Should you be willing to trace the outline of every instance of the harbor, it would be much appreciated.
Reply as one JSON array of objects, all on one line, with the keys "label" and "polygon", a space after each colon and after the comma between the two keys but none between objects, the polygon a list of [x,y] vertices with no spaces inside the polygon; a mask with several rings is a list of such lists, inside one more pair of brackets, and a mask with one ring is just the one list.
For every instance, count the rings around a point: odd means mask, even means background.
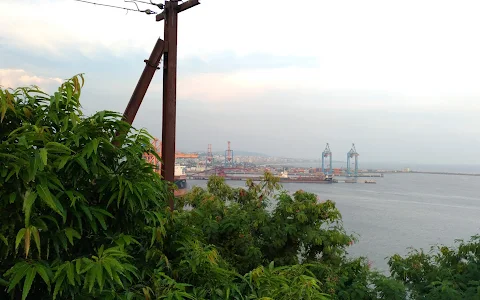
[{"label": "harbor", "polygon": [[[312,173],[308,175],[296,173],[290,174],[284,170],[278,173],[276,170],[269,170],[265,169],[264,171],[268,171],[279,178],[279,183],[297,183],[320,184],[345,183],[377,183],[373,180],[358,179],[361,177],[383,177],[383,174],[365,173],[355,177],[351,176],[335,176],[334,174]],[[222,177],[226,180],[241,181],[251,180],[254,181],[261,181],[263,177],[263,173],[259,172],[250,172],[253,170],[246,169],[240,170],[236,168],[233,170],[223,168],[219,168],[214,170],[210,170],[206,172],[186,175],[186,179],[191,180],[208,180],[210,176],[214,175]]]}]

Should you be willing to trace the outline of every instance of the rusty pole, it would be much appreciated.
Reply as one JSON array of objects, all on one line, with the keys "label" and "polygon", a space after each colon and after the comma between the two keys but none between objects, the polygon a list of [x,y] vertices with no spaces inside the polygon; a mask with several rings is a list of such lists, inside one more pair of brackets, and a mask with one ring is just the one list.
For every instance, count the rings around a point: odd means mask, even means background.
[{"label": "rusty pole", "polygon": [[146,65],[136,86],[134,91],[124,112],[124,118],[127,123],[132,124],[142,102],[149,86],[155,73],[157,69],[164,50],[165,44],[163,40],[159,38],[156,43],[148,60],[145,60]]},{"label": "rusty pole", "polygon": [[[175,156],[176,110],[176,90],[177,68],[177,41],[178,1],[165,1],[164,37],[167,42],[164,58],[163,89],[162,133],[162,177],[167,181],[174,183]],[[174,206],[174,200],[172,197],[169,201],[170,208],[173,212]]]}]

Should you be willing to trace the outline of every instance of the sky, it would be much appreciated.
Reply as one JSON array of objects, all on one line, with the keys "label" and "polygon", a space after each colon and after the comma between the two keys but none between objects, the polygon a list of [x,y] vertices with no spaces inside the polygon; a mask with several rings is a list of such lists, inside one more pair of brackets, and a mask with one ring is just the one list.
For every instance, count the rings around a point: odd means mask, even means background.
[{"label": "sky", "polygon": [[[480,1],[415,0],[394,1],[388,0],[310,0],[301,1],[265,0],[261,1],[201,0],[201,4],[179,14],[176,149],[183,151],[202,151],[211,143],[213,151],[224,150],[230,140],[233,149],[286,157],[318,158],[328,141],[335,160],[343,160],[354,142],[361,162],[383,162],[441,164],[480,164],[480,41],[478,37]],[[163,36],[163,22],[155,22],[155,16],[101,7],[69,0],[0,0],[0,86],[13,87],[35,84],[51,92],[65,79],[79,73],[85,73],[86,81],[81,101],[87,115],[105,109],[123,112],[157,38]],[[147,128],[153,135],[161,137],[162,73],[157,72],[134,123],[136,128]],[[134,8],[132,4],[117,0],[94,0],[98,2]],[[140,8],[158,9],[147,4]]]}]

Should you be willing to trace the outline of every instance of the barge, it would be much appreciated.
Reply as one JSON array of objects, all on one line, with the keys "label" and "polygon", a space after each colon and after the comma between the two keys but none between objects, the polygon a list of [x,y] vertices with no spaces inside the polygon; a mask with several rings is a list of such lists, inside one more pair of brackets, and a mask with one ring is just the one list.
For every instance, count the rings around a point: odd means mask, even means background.
[{"label": "barge", "polygon": [[290,177],[288,176],[288,172],[284,170],[279,176],[281,184],[282,183],[309,183],[326,184],[330,184],[334,182],[332,177],[328,176],[318,176],[320,175],[314,176],[298,176]]}]

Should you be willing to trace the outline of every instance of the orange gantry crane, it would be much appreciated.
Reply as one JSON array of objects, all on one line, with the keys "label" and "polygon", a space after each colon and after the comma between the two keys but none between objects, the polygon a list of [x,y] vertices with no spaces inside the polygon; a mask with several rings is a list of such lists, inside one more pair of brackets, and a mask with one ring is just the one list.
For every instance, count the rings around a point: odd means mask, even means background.
[{"label": "orange gantry crane", "polygon": [[[156,166],[157,166],[156,172],[157,171],[160,175],[161,169],[161,164],[160,162],[154,155],[150,154],[145,154],[144,156],[147,161],[148,162]],[[152,142],[153,148],[154,146],[155,151],[158,155],[158,156],[162,157],[162,151],[161,153],[162,146],[162,142],[156,138],[154,138]],[[198,158],[199,155],[196,153],[188,153],[176,152],[175,154],[175,158]]]}]

